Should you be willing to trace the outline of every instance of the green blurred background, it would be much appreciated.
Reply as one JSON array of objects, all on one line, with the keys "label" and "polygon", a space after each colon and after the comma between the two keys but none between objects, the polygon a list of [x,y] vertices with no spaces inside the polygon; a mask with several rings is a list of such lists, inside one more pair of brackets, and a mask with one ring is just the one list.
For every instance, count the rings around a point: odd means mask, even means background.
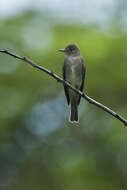
[{"label": "green blurred background", "polygon": [[[20,61],[6,55],[0,54],[0,190],[51,190],[49,189],[60,190],[96,190],[101,189],[118,190],[127,189],[127,130],[121,122],[110,115],[90,104],[84,100],[81,101],[79,109],[80,124],[72,124],[68,123],[69,108],[68,108],[64,94],[62,85],[44,73]],[[126,1],[105,0],[101,1],[75,0],[66,1],[60,0],[0,0],[0,49],[7,49],[19,55],[27,57],[57,74],[62,77],[62,65],[65,58],[63,54],[58,53],[58,49],[63,48],[70,43],[76,43],[80,48],[83,56],[86,60],[87,71],[84,91],[91,97],[116,111],[127,119],[127,24]]]}]

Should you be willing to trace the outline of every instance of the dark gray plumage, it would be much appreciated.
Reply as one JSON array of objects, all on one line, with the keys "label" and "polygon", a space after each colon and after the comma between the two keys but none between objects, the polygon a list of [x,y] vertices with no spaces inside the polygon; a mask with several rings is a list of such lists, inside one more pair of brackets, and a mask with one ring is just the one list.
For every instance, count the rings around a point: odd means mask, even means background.
[{"label": "dark gray plumage", "polygon": [[[80,50],[76,45],[72,44],[71,44],[64,49],[65,50],[59,50],[66,53],[67,57],[64,62],[63,69],[63,79],[67,81],[73,86],[81,91],[83,91],[85,76],[85,63],[82,56],[81,55]],[[70,105],[71,108],[69,121],[72,122],[78,122],[78,106],[80,102],[81,97],[76,93],[64,85],[64,89],[68,105]]]}]

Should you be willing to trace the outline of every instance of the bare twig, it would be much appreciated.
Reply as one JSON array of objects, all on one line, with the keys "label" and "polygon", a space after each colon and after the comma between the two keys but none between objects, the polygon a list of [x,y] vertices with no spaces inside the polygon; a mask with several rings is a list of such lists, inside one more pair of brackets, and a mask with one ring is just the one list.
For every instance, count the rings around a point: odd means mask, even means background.
[{"label": "bare twig", "polygon": [[124,123],[125,126],[127,126],[127,120],[125,119],[121,116],[109,108],[98,102],[88,96],[84,93],[75,88],[66,81],[59,77],[51,71],[43,67],[36,64],[30,60],[25,57],[22,57],[14,54],[7,50],[0,50],[0,53],[3,53],[11,56],[15,58],[23,61],[40,70],[46,73],[55,79],[59,82],[62,83],[71,89],[85,99],[90,103],[93,104],[106,112],[113,116],[119,120],[123,123]]}]

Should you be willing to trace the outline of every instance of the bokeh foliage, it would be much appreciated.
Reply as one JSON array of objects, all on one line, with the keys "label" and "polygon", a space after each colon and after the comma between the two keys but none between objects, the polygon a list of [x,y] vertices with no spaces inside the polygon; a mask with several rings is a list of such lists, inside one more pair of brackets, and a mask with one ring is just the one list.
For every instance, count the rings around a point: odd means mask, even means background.
[{"label": "bokeh foliage", "polygon": [[[0,175],[0,190],[9,189],[29,189],[34,190],[47,189],[82,189],[104,189],[118,190],[127,188],[126,178],[127,176],[127,153],[126,149],[127,143],[127,129],[117,120],[95,107],[82,100],[80,108],[80,123],[76,125],[69,124],[66,102],[64,97],[62,85],[57,82],[44,73],[36,70],[22,62],[1,54],[0,57],[0,152],[0,166],[1,170]],[[97,26],[77,26],[73,25],[56,23],[48,19],[43,15],[33,12],[27,12],[19,16],[0,21],[0,49],[6,48],[17,54],[28,57],[37,63],[51,70],[62,77],[62,67],[64,56],[58,53],[57,49],[63,48],[70,43],[75,43],[80,46],[82,54],[86,60],[87,71],[86,75],[85,92],[92,97],[115,110],[127,118],[126,111],[127,113],[127,56],[126,52],[127,46],[127,34],[122,30],[116,30],[113,28],[109,31],[103,31]]]}]

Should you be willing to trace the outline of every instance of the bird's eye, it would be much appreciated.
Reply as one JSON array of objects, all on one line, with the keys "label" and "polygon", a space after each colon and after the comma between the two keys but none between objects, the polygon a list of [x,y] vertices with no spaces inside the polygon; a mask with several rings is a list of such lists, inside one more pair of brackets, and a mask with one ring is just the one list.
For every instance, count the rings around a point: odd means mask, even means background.
[{"label": "bird's eye", "polygon": [[76,49],[73,47],[71,47],[70,50],[73,51]]}]

